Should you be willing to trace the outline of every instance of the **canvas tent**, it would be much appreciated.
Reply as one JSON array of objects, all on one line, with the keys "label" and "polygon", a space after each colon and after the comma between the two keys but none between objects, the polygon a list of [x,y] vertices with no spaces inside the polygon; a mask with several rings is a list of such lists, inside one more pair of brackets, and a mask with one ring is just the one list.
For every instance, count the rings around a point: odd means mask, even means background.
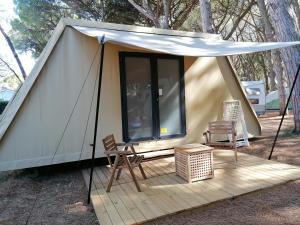
[{"label": "canvas tent", "polygon": [[[98,132],[96,138],[96,157],[104,157],[101,140],[106,134],[113,133],[120,142],[124,139],[124,113],[122,109],[122,91],[120,71],[120,54],[125,53],[153,55],[159,53],[159,57],[165,57],[166,53],[179,56],[183,63],[182,70],[184,74],[184,111],[185,133],[179,137],[144,141],[136,150],[144,151],[169,148],[181,144],[202,141],[202,133],[206,128],[208,122],[222,118],[222,102],[226,100],[239,99],[242,104],[249,136],[256,136],[260,134],[261,129],[256,116],[248,102],[229,60],[225,55],[248,53],[263,50],[291,46],[298,43],[236,43],[223,41],[216,35],[138,27],[68,19],[62,19],[58,25],[30,75],[8,106],[0,119],[0,171],[32,167],[80,160],[90,158],[94,132],[97,94],[101,57],[100,53],[103,52],[103,76],[99,111]],[[98,40],[105,44],[105,51],[102,51],[104,45],[99,44]]]}]

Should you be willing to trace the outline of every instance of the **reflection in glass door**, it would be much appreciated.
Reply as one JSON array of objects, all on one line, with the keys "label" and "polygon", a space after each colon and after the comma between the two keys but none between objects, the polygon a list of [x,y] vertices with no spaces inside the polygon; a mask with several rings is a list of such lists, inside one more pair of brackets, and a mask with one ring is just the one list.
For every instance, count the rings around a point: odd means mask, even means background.
[{"label": "reflection in glass door", "polygon": [[181,121],[180,98],[180,74],[179,59],[157,59],[157,65],[158,87],[159,105],[160,137],[166,136],[170,136],[182,133]]},{"label": "reflection in glass door", "polygon": [[126,86],[127,117],[128,134],[128,138],[132,140],[135,139],[139,139],[151,137],[153,136],[152,117],[152,103],[151,80],[151,72],[150,59],[145,57],[126,57],[125,60]]}]

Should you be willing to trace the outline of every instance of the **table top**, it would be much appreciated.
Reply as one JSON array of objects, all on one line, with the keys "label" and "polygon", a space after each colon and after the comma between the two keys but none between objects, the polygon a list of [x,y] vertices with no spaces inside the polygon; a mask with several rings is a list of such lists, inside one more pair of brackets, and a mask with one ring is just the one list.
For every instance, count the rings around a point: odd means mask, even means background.
[{"label": "table top", "polygon": [[213,150],[213,148],[209,146],[204,145],[199,143],[191,143],[193,144],[188,144],[180,146],[175,147],[175,151],[179,151],[183,153],[192,153],[204,151],[209,151]]}]

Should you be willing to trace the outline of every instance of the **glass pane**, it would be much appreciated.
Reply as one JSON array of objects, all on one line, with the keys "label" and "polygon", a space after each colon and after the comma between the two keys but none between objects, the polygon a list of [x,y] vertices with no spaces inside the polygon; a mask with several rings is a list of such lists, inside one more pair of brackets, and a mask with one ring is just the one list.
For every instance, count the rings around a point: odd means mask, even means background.
[{"label": "glass pane", "polygon": [[181,126],[182,126],[181,122],[180,101],[180,78],[179,61],[176,59],[158,59],[157,63],[158,71],[158,83],[159,105],[160,127],[160,136],[165,136],[177,134],[181,134]]},{"label": "glass pane", "polygon": [[127,101],[128,127],[128,134],[130,139],[144,138],[148,137],[152,137],[152,107],[151,84],[151,73],[150,60],[149,58],[133,57],[126,57],[125,62]]}]

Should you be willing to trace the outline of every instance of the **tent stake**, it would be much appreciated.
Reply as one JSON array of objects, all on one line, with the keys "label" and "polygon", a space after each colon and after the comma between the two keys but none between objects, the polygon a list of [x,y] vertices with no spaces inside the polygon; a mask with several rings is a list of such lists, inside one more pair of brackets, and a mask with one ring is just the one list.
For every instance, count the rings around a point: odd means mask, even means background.
[{"label": "tent stake", "polygon": [[87,201],[89,205],[90,203],[90,198],[92,183],[94,166],[95,162],[95,154],[96,142],[98,123],[98,119],[100,103],[101,87],[103,72],[103,67],[104,53],[105,45],[104,41],[104,37],[103,35],[101,42],[102,45],[101,52],[100,68],[99,73],[99,80],[97,94],[97,100],[96,109],[95,122],[94,131],[93,144],[91,144],[92,148],[92,154],[91,165],[90,176],[88,194],[88,199]]},{"label": "tent stake", "polygon": [[295,85],[298,77],[300,68],[300,64],[299,64],[296,74],[296,75],[293,82],[292,87],[290,91],[288,99],[286,103],[283,115],[282,115],[280,123],[274,140],[271,150],[268,160],[272,160],[271,159],[273,152],[274,149],[278,138],[281,127],[286,113],[288,108],[288,105],[290,101]]}]

